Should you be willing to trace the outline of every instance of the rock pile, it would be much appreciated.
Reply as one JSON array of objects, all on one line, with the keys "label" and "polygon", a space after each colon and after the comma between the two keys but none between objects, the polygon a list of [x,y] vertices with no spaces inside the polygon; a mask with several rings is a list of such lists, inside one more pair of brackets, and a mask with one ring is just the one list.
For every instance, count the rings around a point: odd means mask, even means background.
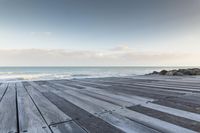
[{"label": "rock pile", "polygon": [[184,69],[172,70],[166,71],[168,70],[163,70],[159,72],[155,71],[154,72],[149,74],[150,75],[162,75],[173,76],[177,76],[192,75],[200,75],[200,69],[198,68],[194,68],[190,69]]}]

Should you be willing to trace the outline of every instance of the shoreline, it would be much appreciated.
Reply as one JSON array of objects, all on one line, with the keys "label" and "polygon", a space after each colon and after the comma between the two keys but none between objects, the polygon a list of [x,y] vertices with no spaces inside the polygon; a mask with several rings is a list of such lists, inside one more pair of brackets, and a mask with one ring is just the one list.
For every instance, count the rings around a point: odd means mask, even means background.
[{"label": "shoreline", "polygon": [[132,79],[137,78],[142,78],[147,79],[156,78],[157,80],[162,79],[160,80],[165,79],[165,80],[168,79],[195,79],[200,80],[200,75],[191,75],[175,76],[164,75],[154,74],[145,74],[141,75],[135,75],[119,76],[98,76],[82,77],[76,77],[60,78],[48,78],[50,79],[44,78],[45,79],[40,78],[36,79],[22,79],[24,78],[19,79],[15,78],[17,79],[0,79],[0,83],[9,82],[18,82],[35,81],[46,81],[63,80],[68,80],[81,79],[79,80],[84,79],[93,79],[110,78],[134,78]]},{"label": "shoreline", "polygon": [[7,80],[22,79],[28,80],[31,79],[56,79],[69,78],[67,79],[76,78],[88,78],[92,77],[96,78],[101,77],[110,77],[114,76],[116,77],[123,76],[127,76],[144,75],[151,72],[156,71],[160,71],[164,69],[168,70],[173,69],[186,68],[184,67],[4,67],[0,67],[1,72],[0,73],[0,79],[5,80],[5,77]]}]

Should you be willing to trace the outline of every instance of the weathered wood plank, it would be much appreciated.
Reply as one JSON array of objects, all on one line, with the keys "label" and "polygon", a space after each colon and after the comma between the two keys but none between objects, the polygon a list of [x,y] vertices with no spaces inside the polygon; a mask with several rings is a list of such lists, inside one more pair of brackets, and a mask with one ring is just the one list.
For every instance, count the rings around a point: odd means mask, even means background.
[{"label": "weathered wood plank", "polygon": [[195,121],[181,117],[180,117],[166,113],[153,109],[147,108],[139,105],[137,106],[127,107],[130,109],[134,111],[141,112],[139,113],[145,114],[149,116],[163,120],[173,124],[181,126],[195,131],[200,131],[200,122]]},{"label": "weathered wood plank", "polygon": [[39,85],[32,81],[31,81],[27,83],[29,83],[29,84],[35,88],[36,88],[41,92],[49,91]]},{"label": "weathered wood plank", "polygon": [[127,83],[116,81],[104,81],[101,83],[104,83],[115,87],[130,88],[134,90],[145,91],[143,92],[147,92],[151,91],[149,92],[156,94],[161,94],[163,95],[167,93],[169,95],[174,96],[183,94],[189,92],[186,90],[178,91],[178,88],[173,91],[170,91],[170,89],[173,90],[173,88],[171,87],[163,87],[162,85],[162,88],[158,86],[157,87],[154,85],[155,86],[145,85],[145,83],[140,83],[142,84],[137,83],[131,84],[132,83]]},{"label": "weathered wood plank", "polygon": [[50,90],[46,92],[52,92],[62,97],[68,101],[78,106],[78,105],[82,105],[85,109],[90,110],[90,111],[92,114],[96,114],[101,113],[105,111],[104,108],[101,107],[94,104],[93,101],[88,101],[84,100],[80,97],[77,97],[68,93],[64,92],[64,90],[62,90],[62,88],[60,88],[61,90],[60,91],[56,90],[55,90],[51,87],[47,86],[43,86],[46,90]]},{"label": "weathered wood plank", "polygon": [[10,83],[6,92],[1,102],[0,103],[0,133],[16,133],[17,131],[17,119],[16,102],[16,94],[15,85],[14,83]]},{"label": "weathered wood plank", "polygon": [[156,104],[152,103],[145,103],[147,104],[142,104],[142,106],[153,109],[163,112],[177,116],[185,118],[196,121],[200,122],[200,114],[190,112],[177,109],[169,107]]},{"label": "weathered wood plank", "polygon": [[34,133],[39,132],[44,133],[42,132],[48,133],[52,132],[57,133],[73,132],[74,133],[85,132],[100,133],[104,132],[115,133],[127,132],[134,133],[151,133],[166,132],[175,133],[177,132],[192,133],[199,131],[200,115],[200,103],[199,82],[200,80],[188,78],[161,78],[163,79],[149,77],[119,78],[111,78],[82,79],[70,80],[61,80],[26,82],[25,84],[17,83],[17,88],[15,88],[15,83],[10,83],[7,88],[6,83],[0,84],[0,133],[17,132],[17,131]]},{"label": "weathered wood plank", "polygon": [[152,128],[137,122],[138,121],[133,121],[115,112],[110,112],[108,113],[103,113],[98,115],[98,117],[109,123],[114,126],[118,128],[127,133],[162,133],[156,129]]},{"label": "weathered wood plank", "polygon": [[[142,83],[136,83],[132,84],[132,86],[136,86],[147,87],[154,89],[158,89],[162,91],[168,91],[175,92],[175,90],[178,92],[184,92],[182,93],[193,92],[200,92],[200,89],[188,88],[189,87],[174,86],[161,85],[155,84],[157,83],[153,84],[148,84],[144,83],[146,84]],[[126,83],[125,85],[127,85]],[[130,86],[129,84],[128,86]]]},{"label": "weathered wood plank", "polygon": [[[40,111],[42,115],[45,119],[48,124],[49,125],[53,124],[67,121],[71,120],[71,118],[65,114],[60,110],[52,103],[45,97],[35,88],[34,88],[31,86],[25,86],[25,87],[32,98]],[[37,86],[36,84],[35,86]]]},{"label": "weathered wood plank", "polygon": [[177,90],[178,93],[178,89],[181,93],[181,91],[184,92],[196,91],[196,92],[200,91],[198,86],[193,86],[195,85],[190,84],[190,86],[187,85],[190,83],[185,83],[183,82],[179,84],[178,83],[176,87],[175,85],[170,86],[169,84],[173,83],[172,81],[168,82],[166,82],[166,84],[161,85],[160,86],[158,81],[151,82],[147,82],[147,80],[144,80],[140,81],[133,79],[135,80],[127,79],[120,79],[120,80],[115,78],[110,81],[107,80],[105,79],[96,80],[97,84],[98,82],[110,85],[112,84],[117,85],[135,86],[149,87],[150,88],[159,89],[167,91],[172,90]]},{"label": "weathered wood plank", "polygon": [[[152,127],[153,129],[157,129],[158,131],[165,132],[171,132],[175,133],[177,131],[183,132],[194,133],[194,131],[178,126],[162,121],[158,119],[153,118],[139,113],[131,111],[127,109],[123,109],[118,106],[102,101],[85,95],[80,93],[76,90],[69,89],[67,90],[62,91],[66,93],[67,93],[76,97],[79,97],[84,100],[89,101],[93,101],[94,104],[103,107],[104,109],[114,111],[118,113],[123,116],[134,119],[134,121],[141,123],[145,124],[143,125],[148,125],[148,127]],[[125,128],[121,125],[116,123],[112,123],[112,121],[107,121],[108,120],[113,120],[112,115],[107,115],[111,117],[109,118],[105,117],[101,117],[101,113],[99,117],[103,119],[110,123],[114,124],[116,124],[114,125],[122,130]],[[63,93],[56,93],[60,96],[64,98],[65,98]],[[127,124],[125,129],[132,129]],[[82,106],[83,109],[85,107],[81,105],[80,105],[77,106]],[[148,122],[148,123],[145,122],[149,121]],[[86,110],[89,111],[91,110]],[[127,130],[125,131],[128,132]],[[108,119],[105,119],[106,118]]]},{"label": "weathered wood plank", "polygon": [[[88,132],[95,133],[123,133],[122,131],[112,126],[111,125],[86,111],[86,110],[79,107],[72,102],[70,100],[70,102],[59,96],[58,95],[51,92],[43,92],[44,95],[60,109],[73,119],[73,120]],[[68,96],[64,95],[62,95],[66,98],[68,98]],[[58,93],[62,93],[64,92],[60,92],[54,91]]]},{"label": "weathered wood plank", "polygon": [[[67,90],[62,89],[61,91],[51,91],[63,98],[71,102],[77,106],[98,117],[102,119],[108,123],[120,129],[125,132],[130,133],[142,133],[140,132],[147,133],[157,133],[159,132],[151,128],[145,126],[136,122],[132,121],[113,112],[111,111],[114,109],[118,109],[122,107],[118,106],[105,102],[89,97],[86,95],[81,94],[77,92],[72,92],[74,91],[69,89]],[[99,107],[100,108],[103,108],[102,112],[100,111],[94,112],[94,107],[97,111]],[[75,98],[73,99],[80,99],[80,100],[76,102],[76,101],[70,98],[70,96]],[[83,102],[80,101],[85,101],[86,103],[86,104],[81,103]],[[93,102],[90,104],[87,104],[88,103],[90,103],[91,100]],[[66,87],[68,88],[67,85]],[[51,88],[50,90],[52,90]]]},{"label": "weathered wood plank", "polygon": [[[118,100],[125,101],[128,103],[128,102],[132,103],[133,100],[137,100],[138,102],[136,104],[140,103],[153,102],[154,100],[154,99],[143,97],[138,96],[134,95],[130,95],[122,93],[116,92],[117,91],[113,92],[110,92],[105,90],[92,87],[88,86],[85,86],[84,84],[85,89],[83,90],[76,90],[77,91],[84,93],[90,93],[91,95],[94,94],[92,95],[98,94],[102,96],[102,95],[105,96],[115,99],[119,99],[117,100],[120,101]],[[55,85],[65,88],[66,86],[62,84],[53,82]],[[70,87],[66,87],[69,89],[70,88],[73,90],[74,90],[76,89],[74,89]],[[134,103],[135,105],[135,102]]]},{"label": "weathered wood plank", "polygon": [[[184,86],[190,87],[194,88],[192,87],[196,88],[200,87],[200,86],[199,82],[193,82],[181,81],[183,82],[177,81],[157,81],[156,83],[164,85],[171,85]],[[152,83],[154,83],[153,81]]]},{"label": "weathered wood plank", "polygon": [[[170,87],[172,88],[166,88],[168,89],[164,88],[168,85],[164,86],[156,87],[148,86],[147,83],[141,83],[141,85],[138,85],[138,82],[136,82],[132,83],[131,81],[127,82],[123,82],[115,81],[116,82],[119,84],[120,82],[120,85],[126,85],[126,86],[128,85],[130,87],[137,87],[141,89],[145,89],[157,91],[163,91],[167,93],[170,92],[170,93],[173,92],[179,94],[183,93],[182,94],[188,93],[187,94],[193,93],[191,91],[186,89],[185,91],[184,89],[179,87],[180,88],[176,88]],[[89,86],[96,88],[100,87],[98,86],[97,86],[89,84],[84,83],[84,85],[81,81],[77,80],[74,80],[76,81],[72,80],[77,84],[87,87],[86,88]],[[153,84],[156,85],[156,84],[157,83]]]},{"label": "weathered wood plank", "polygon": [[[111,84],[111,86],[110,87],[106,87],[102,86],[94,87],[97,88],[107,90],[111,90],[109,91],[115,93],[116,91],[119,92],[130,93],[132,95],[137,94],[137,95],[149,97],[154,98],[162,98],[168,96],[180,96],[185,94],[185,92],[181,91],[177,91],[173,90],[175,91],[165,90],[163,89],[161,90],[157,88],[150,87],[138,86],[132,86],[124,84],[125,85],[120,84],[116,85],[117,84]],[[90,85],[89,85],[87,86],[92,86]]]},{"label": "weathered wood plank", "polygon": [[21,82],[17,83],[16,82],[17,92],[17,99],[18,105],[19,129],[20,132],[38,133],[51,133],[51,132],[48,126],[45,122],[40,113],[31,99],[27,92],[23,86]]},{"label": "weathered wood plank", "polygon": [[[161,82],[157,81],[159,82],[144,83],[147,85],[157,85],[161,86],[174,87],[186,89],[188,88],[195,89],[199,89],[200,85],[196,84],[196,85],[188,83],[180,83],[166,82]],[[144,82],[140,82],[138,83],[142,83]]]},{"label": "weathered wood plank", "polygon": [[[120,96],[118,96],[110,94],[109,96],[116,98],[123,98],[125,100],[129,100],[129,102],[130,102],[136,105],[139,104],[143,105],[142,106],[146,107],[160,111],[170,114],[185,118],[200,122],[200,116],[199,114],[193,113],[186,111],[181,110],[168,107],[152,103],[148,102],[144,101],[146,102],[139,101],[141,100],[133,99],[131,100],[127,98]],[[76,96],[75,95],[87,100],[95,102],[95,99],[91,98],[91,94],[89,98],[88,96],[82,94],[86,94],[85,90],[78,90],[74,89],[76,90],[70,89],[69,87],[61,86],[64,87],[68,90],[66,92],[71,94],[72,95]],[[102,105],[103,103],[103,102],[101,103],[95,103],[98,105]],[[60,85],[60,86],[62,85],[58,83],[55,85]],[[109,108],[112,108],[112,106],[109,106]],[[105,93],[105,95],[109,95],[107,94]],[[97,99],[96,101],[98,101]]]},{"label": "weathered wood plank", "polygon": [[57,124],[50,126],[51,130],[52,128],[53,133],[88,133],[84,130],[78,125],[74,122],[72,121],[70,121],[68,122]]},{"label": "weathered wood plank", "polygon": [[1,99],[3,98],[3,94],[4,95],[8,85],[7,83],[2,83],[0,86],[0,101],[1,103]]},{"label": "weathered wood plank", "polygon": [[110,85],[101,84],[99,83],[95,83],[87,81],[75,79],[71,80],[73,81],[77,81],[82,83],[83,84],[89,84],[97,86],[102,86],[109,87]]},{"label": "weathered wood plank", "polygon": [[[79,90],[75,89],[72,88],[59,83],[54,83],[54,85],[58,86],[64,89],[65,90],[71,89],[75,91],[77,91],[84,94],[97,99],[104,101],[109,102],[113,104],[118,105],[122,107],[131,106],[136,104],[145,103],[149,101],[154,101],[151,99],[149,99],[136,96],[130,96],[126,95],[126,96],[121,95],[113,94],[107,91],[100,89],[90,87],[86,87],[86,85],[84,90],[80,90],[79,88]],[[133,103],[132,101],[136,101],[134,100],[138,101]]]},{"label": "weathered wood plank", "polygon": [[[161,106],[156,104],[149,103],[150,100],[148,101],[141,102],[144,100],[140,98],[139,100],[135,100],[134,96],[133,95],[130,99],[129,97],[131,96],[125,95],[127,96],[122,96],[125,94],[121,93],[120,95],[116,95],[103,90],[90,87],[87,87],[85,86],[86,89],[82,90],[77,90],[83,92],[85,94],[87,94],[87,90],[91,91],[93,92],[95,92],[89,96],[93,96],[91,97],[95,96],[98,97],[98,96],[94,94],[94,93],[103,94],[101,95],[107,96],[114,98],[119,99],[119,100],[114,100],[117,102],[120,100],[122,100],[127,101],[131,103],[136,104],[136,105],[139,104],[144,105],[142,106],[147,107],[170,114],[185,118],[197,121],[200,121],[200,115],[198,114],[192,113],[187,111],[183,111],[178,109],[170,108],[165,106]],[[194,97],[190,97],[190,100],[187,101],[195,101],[199,100],[199,98],[192,96]],[[64,85],[58,84],[56,84],[62,86]],[[106,97],[103,99],[107,99]],[[61,80],[60,82],[62,83]],[[69,82],[68,84],[70,84]],[[102,97],[104,96],[100,96]]]},{"label": "weathered wood plank", "polygon": [[181,85],[181,84],[176,86],[174,85],[168,85],[168,83],[162,85],[157,82],[150,82],[152,83],[147,82],[143,81],[145,82],[129,81],[113,81],[113,83],[116,82],[119,84],[131,86],[148,87],[150,89],[157,89],[158,91],[160,90],[176,92],[177,90],[177,92],[188,93],[192,91],[196,91],[196,89],[191,87],[188,88],[188,87]]}]

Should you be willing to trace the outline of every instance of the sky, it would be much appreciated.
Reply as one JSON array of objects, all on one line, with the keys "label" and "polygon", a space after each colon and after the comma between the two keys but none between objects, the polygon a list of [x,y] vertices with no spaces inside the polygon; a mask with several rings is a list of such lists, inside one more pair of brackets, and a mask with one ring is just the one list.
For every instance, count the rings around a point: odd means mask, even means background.
[{"label": "sky", "polygon": [[200,0],[0,0],[0,66],[192,66],[200,66],[200,53]]}]

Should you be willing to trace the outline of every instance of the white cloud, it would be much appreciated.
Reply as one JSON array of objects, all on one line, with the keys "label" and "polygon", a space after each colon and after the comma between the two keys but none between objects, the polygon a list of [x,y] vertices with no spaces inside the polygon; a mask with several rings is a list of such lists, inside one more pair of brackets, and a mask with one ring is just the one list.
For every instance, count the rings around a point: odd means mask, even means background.
[{"label": "white cloud", "polygon": [[192,53],[173,53],[165,52],[167,53],[155,52],[136,52],[132,48],[126,47],[124,48],[113,48],[112,50],[96,51],[84,51],[80,50],[72,51],[74,50],[54,49],[8,49],[6,50],[0,49],[0,65],[3,66],[100,66],[125,65],[123,66],[132,65],[187,65],[200,65],[200,61],[198,59],[200,56],[200,54],[196,53],[190,54]]},{"label": "white cloud", "polygon": [[128,45],[122,45],[118,46],[109,50],[114,51],[119,51],[117,52],[121,51],[120,52],[126,51],[125,52],[129,51],[133,51],[134,49],[129,47]]}]

